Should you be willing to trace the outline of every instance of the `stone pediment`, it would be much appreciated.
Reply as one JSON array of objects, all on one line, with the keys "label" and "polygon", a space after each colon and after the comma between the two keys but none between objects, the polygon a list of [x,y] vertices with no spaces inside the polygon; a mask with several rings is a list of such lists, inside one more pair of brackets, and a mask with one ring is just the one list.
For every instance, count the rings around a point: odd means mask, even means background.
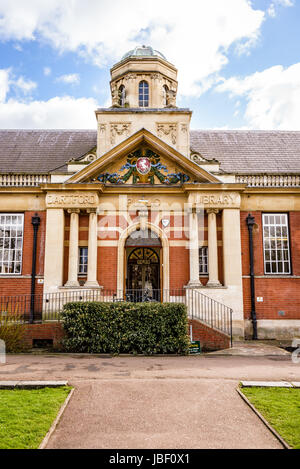
[{"label": "stone pediment", "polygon": [[157,137],[146,130],[142,129],[84,168],[70,178],[66,183],[100,183],[110,185],[136,185],[141,184],[158,185],[179,185],[188,182],[204,182],[217,183],[221,182],[214,175],[203,169]]},{"label": "stone pediment", "polygon": [[149,146],[142,146],[109,166],[104,170],[99,172],[90,182],[98,182],[106,184],[148,184],[155,185],[159,184],[168,185],[174,185],[193,181],[194,177],[192,172],[184,169],[179,165],[170,159],[153,151]]}]

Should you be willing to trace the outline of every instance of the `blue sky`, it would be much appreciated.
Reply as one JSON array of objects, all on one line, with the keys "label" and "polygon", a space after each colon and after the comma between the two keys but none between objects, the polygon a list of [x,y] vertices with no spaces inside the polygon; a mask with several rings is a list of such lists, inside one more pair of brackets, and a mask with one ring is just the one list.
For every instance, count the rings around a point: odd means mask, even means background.
[{"label": "blue sky", "polygon": [[178,106],[193,109],[192,128],[281,129],[300,130],[300,67],[299,36],[300,6],[298,0],[209,0],[186,0],[184,9],[180,0],[152,0],[151,5],[146,5],[137,0],[130,0],[131,8],[122,0],[117,0],[113,3],[107,0],[72,0],[15,1],[0,0],[0,128],[96,128],[96,123],[93,111],[97,106],[109,106],[109,69],[126,51],[139,44],[149,44],[162,51],[179,69],[179,87]]}]

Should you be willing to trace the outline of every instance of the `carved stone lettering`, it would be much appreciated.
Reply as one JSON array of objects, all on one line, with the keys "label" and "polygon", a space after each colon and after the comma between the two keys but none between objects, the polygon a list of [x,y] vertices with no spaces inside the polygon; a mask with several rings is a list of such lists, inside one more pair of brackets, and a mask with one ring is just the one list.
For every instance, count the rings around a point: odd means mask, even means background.
[{"label": "carved stone lettering", "polygon": [[98,203],[98,198],[97,194],[91,193],[79,193],[73,192],[75,193],[51,193],[47,194],[46,199],[46,204],[48,208],[90,208],[97,207]]},{"label": "carved stone lettering", "polygon": [[202,193],[197,195],[196,199],[197,205],[208,207],[225,208],[239,208],[241,201],[240,195],[238,193],[228,192],[223,192],[219,193]]}]

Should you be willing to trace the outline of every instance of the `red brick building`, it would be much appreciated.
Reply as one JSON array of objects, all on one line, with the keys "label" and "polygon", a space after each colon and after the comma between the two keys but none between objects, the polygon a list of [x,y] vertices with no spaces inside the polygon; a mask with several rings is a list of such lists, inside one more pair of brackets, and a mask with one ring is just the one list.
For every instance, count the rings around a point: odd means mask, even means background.
[{"label": "red brick building", "polygon": [[[300,336],[300,132],[250,131],[190,131],[191,110],[176,107],[177,70],[162,54],[148,47],[142,47],[129,52],[111,71],[112,108],[96,110],[97,130],[52,131],[0,131],[0,302],[2,311],[7,297],[58,295],[99,295],[107,300],[145,293],[157,301],[172,301],[185,299],[190,307],[188,292],[198,292],[194,307],[203,323],[210,313],[215,315],[215,321],[222,320],[222,307],[233,311],[233,336],[252,337],[256,325],[259,338],[291,338]],[[42,319],[47,320],[45,303],[41,308]]]}]

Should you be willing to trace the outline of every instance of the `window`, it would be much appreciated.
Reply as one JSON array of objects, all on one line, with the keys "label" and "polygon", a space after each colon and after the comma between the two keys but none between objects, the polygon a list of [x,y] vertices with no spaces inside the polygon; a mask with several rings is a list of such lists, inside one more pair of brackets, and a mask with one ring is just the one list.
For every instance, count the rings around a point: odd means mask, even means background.
[{"label": "window", "polygon": [[168,99],[169,93],[169,89],[166,84],[165,86],[164,84],[163,89],[163,95],[164,99],[163,97],[164,103],[163,101],[164,106],[168,106],[169,102]]},{"label": "window", "polygon": [[149,86],[147,82],[145,81],[141,81],[139,84],[139,106],[142,107],[148,107],[149,105]]},{"label": "window", "polygon": [[21,274],[22,266],[22,256],[24,221],[24,214],[1,214],[0,216],[0,274]]},{"label": "window", "polygon": [[126,106],[125,105],[125,97],[126,95],[125,90],[125,86],[123,85],[122,84],[119,88],[119,105],[122,107]]},{"label": "window", "polygon": [[208,247],[201,247],[199,250],[199,274],[202,275],[202,274],[207,275],[208,273]]},{"label": "window", "polygon": [[289,243],[288,216],[287,214],[277,214],[263,214],[263,230],[264,254],[265,274],[290,274],[291,272],[290,254]]},{"label": "window", "polygon": [[79,250],[79,274],[82,275],[87,274],[88,264],[88,248],[86,247],[80,247]]}]

